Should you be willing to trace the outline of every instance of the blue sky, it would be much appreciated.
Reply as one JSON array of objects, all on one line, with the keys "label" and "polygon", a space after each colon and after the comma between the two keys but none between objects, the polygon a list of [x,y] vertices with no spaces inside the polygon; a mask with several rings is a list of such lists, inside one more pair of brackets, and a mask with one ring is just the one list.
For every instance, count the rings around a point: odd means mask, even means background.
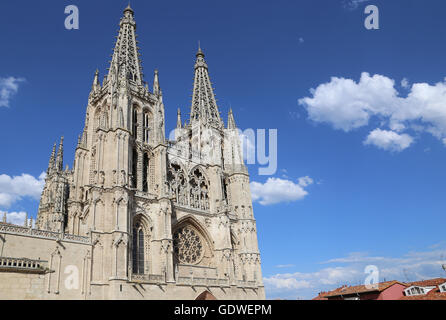
[{"label": "blue sky", "polygon": [[[290,1],[151,1],[133,0],[146,81],[152,86],[153,70],[158,67],[166,108],[167,130],[175,127],[177,107],[189,112],[195,54],[199,39],[206,56],[220,109],[225,118],[231,105],[239,128],[278,129],[278,170],[274,176],[258,176],[258,165],[249,165],[251,176],[263,270],[268,298],[311,298],[319,292],[345,284],[359,284],[365,280],[364,267],[371,264],[379,267],[381,279],[414,280],[445,275],[440,265],[446,262],[445,222],[446,150],[446,34],[444,30],[445,1],[398,0],[376,1],[308,0]],[[77,137],[83,127],[86,106],[95,70],[99,68],[102,78],[107,68],[125,1],[54,1],[37,2],[17,0],[2,3],[0,13],[0,151],[0,211],[7,211],[11,220],[22,220],[24,211],[35,217],[43,179],[53,143],[65,135],[65,161],[71,168]],[[80,30],[64,29],[64,7],[76,4],[80,11]],[[366,30],[364,8],[370,4],[377,5],[380,15],[380,30]]]}]

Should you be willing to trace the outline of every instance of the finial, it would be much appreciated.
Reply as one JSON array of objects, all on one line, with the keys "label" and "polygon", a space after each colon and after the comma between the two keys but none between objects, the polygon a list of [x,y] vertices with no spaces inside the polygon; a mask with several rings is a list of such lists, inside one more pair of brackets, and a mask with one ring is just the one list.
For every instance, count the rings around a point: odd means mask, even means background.
[{"label": "finial", "polygon": [[201,56],[200,55],[204,57],[204,54],[201,48],[201,44],[199,40],[198,42],[198,49],[197,56]]},{"label": "finial", "polygon": [[130,5],[130,0],[129,3],[125,10],[124,9],[124,13],[126,13],[128,11],[132,13],[133,15],[134,12]]}]

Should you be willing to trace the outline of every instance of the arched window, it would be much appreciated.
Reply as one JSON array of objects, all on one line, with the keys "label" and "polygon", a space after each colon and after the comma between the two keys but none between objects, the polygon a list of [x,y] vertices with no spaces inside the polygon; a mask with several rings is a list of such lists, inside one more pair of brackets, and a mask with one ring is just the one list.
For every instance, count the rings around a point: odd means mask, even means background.
[{"label": "arched window", "polygon": [[105,109],[101,115],[100,118],[99,127],[105,130],[109,129],[108,128],[109,116],[108,118],[108,113]]},{"label": "arched window", "polygon": [[145,238],[144,229],[138,221],[134,226],[133,231],[133,249],[132,253],[133,263],[133,273],[138,274],[144,274],[145,260]]},{"label": "arched window", "polygon": [[132,120],[133,126],[133,135],[135,139],[137,139],[137,135],[138,119],[138,113],[136,107],[133,111],[133,116]]},{"label": "arched window", "polygon": [[132,158],[132,172],[131,187],[133,188],[137,188],[137,170],[138,154],[136,149],[134,148],[133,147]]},{"label": "arched window", "polygon": [[147,153],[144,153],[143,162],[143,192],[148,192],[149,188],[149,178],[148,180],[149,174],[149,157]]},{"label": "arched window", "polygon": [[189,184],[190,195],[189,204],[191,207],[203,210],[209,210],[209,185],[206,179],[200,170],[200,169],[196,168],[192,173],[190,177]]},{"label": "arched window", "polygon": [[149,143],[150,139],[150,134],[151,120],[151,116],[149,112],[145,112],[144,114],[143,121],[143,140],[145,143]]},{"label": "arched window", "polygon": [[169,192],[176,197],[176,203],[180,205],[188,205],[187,188],[187,180],[182,169],[181,169],[179,165],[175,164],[171,164],[168,173]]}]

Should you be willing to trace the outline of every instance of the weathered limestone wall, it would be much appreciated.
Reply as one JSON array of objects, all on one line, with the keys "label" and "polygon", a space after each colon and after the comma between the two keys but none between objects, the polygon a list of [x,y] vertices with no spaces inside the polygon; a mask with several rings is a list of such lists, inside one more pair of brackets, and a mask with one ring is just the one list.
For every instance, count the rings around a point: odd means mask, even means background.
[{"label": "weathered limestone wall", "polygon": [[16,273],[4,272],[0,272],[0,300],[12,300],[17,299],[36,300],[40,300],[44,298],[45,279],[45,275],[33,274]]},{"label": "weathered limestone wall", "polygon": [[[49,268],[51,272],[43,274],[5,271],[0,268],[0,300],[26,299],[31,300],[77,300],[90,299],[94,300],[109,299],[124,299],[128,300],[139,299],[160,299],[191,300],[196,299],[203,291],[208,291],[218,299],[226,300],[231,299],[265,299],[264,287],[253,288],[229,282],[221,287],[194,283],[193,285],[187,284],[167,283],[163,280],[156,284],[149,284],[141,282],[132,282],[121,280],[105,279],[99,282],[91,282],[91,245],[63,240],[58,241],[51,239],[47,239],[24,235],[5,233],[0,233],[0,257],[25,258],[42,261],[44,267]],[[195,274],[199,277],[204,275]],[[209,277],[214,275],[208,274]]]},{"label": "weathered limestone wall", "polygon": [[43,274],[37,274],[33,271],[29,270],[30,273],[18,272],[0,271],[0,299],[83,299],[87,292],[86,288],[89,282],[89,276],[91,259],[89,258],[91,246],[87,244],[76,243],[63,240],[59,241],[55,240],[22,235],[3,233],[0,232],[0,257],[17,258],[24,258],[42,261],[42,265],[51,270]]}]

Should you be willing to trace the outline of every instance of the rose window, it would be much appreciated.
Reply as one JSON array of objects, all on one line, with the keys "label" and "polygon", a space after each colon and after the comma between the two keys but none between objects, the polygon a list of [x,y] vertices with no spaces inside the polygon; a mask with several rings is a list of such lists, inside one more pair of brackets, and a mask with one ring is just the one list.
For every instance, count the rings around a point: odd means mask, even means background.
[{"label": "rose window", "polygon": [[203,247],[201,239],[199,235],[192,229],[188,227],[182,227],[177,230],[174,234],[174,252],[180,263],[189,264],[197,264],[201,260],[203,253]]}]

